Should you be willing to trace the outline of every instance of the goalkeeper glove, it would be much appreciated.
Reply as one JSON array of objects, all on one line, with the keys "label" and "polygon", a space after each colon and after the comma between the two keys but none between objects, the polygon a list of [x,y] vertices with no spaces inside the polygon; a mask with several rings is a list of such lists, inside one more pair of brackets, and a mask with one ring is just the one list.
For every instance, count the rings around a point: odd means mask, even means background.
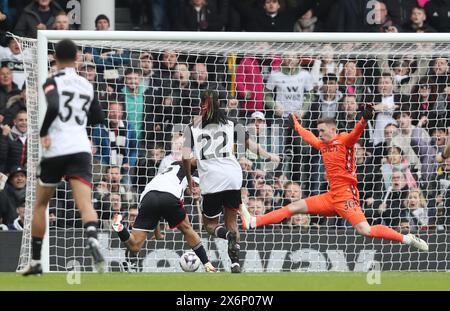
[{"label": "goalkeeper glove", "polygon": [[362,114],[363,118],[367,121],[371,120],[373,117],[374,116],[373,111],[373,104],[367,104],[365,109]]}]

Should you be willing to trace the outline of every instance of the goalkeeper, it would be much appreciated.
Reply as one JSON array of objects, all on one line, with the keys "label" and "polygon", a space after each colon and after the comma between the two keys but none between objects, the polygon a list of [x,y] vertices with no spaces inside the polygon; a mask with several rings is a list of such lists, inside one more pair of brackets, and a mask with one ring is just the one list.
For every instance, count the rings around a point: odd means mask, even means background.
[{"label": "goalkeeper", "polygon": [[359,193],[357,189],[357,180],[355,172],[355,155],[354,146],[362,134],[367,123],[373,116],[373,107],[368,105],[361,119],[350,133],[337,134],[335,119],[320,119],[317,123],[319,137],[302,127],[293,114],[289,116],[290,123],[294,130],[310,145],[321,152],[330,186],[329,192],[314,196],[294,202],[282,208],[261,216],[252,217],[243,204],[241,208],[242,223],[245,230],[265,225],[278,223],[297,214],[317,214],[330,217],[338,215],[348,221],[356,230],[360,234],[367,237],[378,238],[395,241],[409,245],[423,251],[428,251],[428,246],[426,242],[412,234],[404,235],[384,225],[378,225],[370,226],[365,217],[360,206]]}]

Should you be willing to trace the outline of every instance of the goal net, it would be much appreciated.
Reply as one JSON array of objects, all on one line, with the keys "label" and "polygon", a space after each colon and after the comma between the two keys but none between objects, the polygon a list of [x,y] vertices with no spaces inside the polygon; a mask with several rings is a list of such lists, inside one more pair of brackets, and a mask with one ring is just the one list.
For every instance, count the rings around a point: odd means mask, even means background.
[{"label": "goal net", "polygon": [[[377,268],[386,271],[411,270],[440,271],[449,269],[449,212],[450,160],[441,160],[440,154],[446,146],[449,128],[450,70],[449,64],[450,46],[448,42],[430,42],[429,37],[392,37],[387,41],[364,39],[348,34],[341,37],[296,35],[274,37],[262,34],[183,34],[131,33],[98,33],[64,33],[42,32],[50,38],[47,51],[38,53],[37,41],[17,37],[24,53],[27,89],[29,145],[26,217],[19,268],[30,260],[30,227],[39,152],[39,119],[45,112],[45,104],[39,103],[39,81],[55,70],[53,59],[54,45],[58,38],[73,37],[79,47],[78,72],[92,83],[107,118],[106,124],[88,129],[93,148],[93,204],[100,218],[99,240],[110,271],[127,271],[130,261],[146,272],[179,271],[178,258],[188,248],[179,232],[171,230],[162,222],[165,239],[156,241],[149,238],[137,258],[129,254],[111,229],[112,216],[119,212],[131,228],[138,212],[139,194],[150,180],[172,162],[180,159],[184,128],[200,110],[200,93],[208,88],[218,91],[221,106],[230,119],[245,126],[251,139],[281,158],[281,163],[274,163],[246,149],[236,155],[243,170],[242,200],[252,214],[261,215],[300,199],[326,192],[328,184],[320,154],[308,145],[288,127],[287,116],[294,112],[303,126],[317,135],[317,121],[321,118],[335,119],[338,132],[351,131],[367,106],[373,103],[376,112],[349,157],[355,156],[360,204],[370,224],[384,224],[404,233],[414,232],[430,244],[429,253],[419,253],[405,245],[360,237],[348,222],[336,216],[295,216],[281,223],[241,233],[241,262],[245,272],[316,271],[366,271]],[[49,207],[48,266],[49,271],[66,271],[76,265],[83,271],[93,271],[91,260],[85,250],[82,225],[67,182],[62,180]],[[222,271],[230,271],[226,240],[209,237],[201,223],[201,197],[196,187],[193,194],[185,194],[185,207],[195,230],[200,233],[211,261]]]}]

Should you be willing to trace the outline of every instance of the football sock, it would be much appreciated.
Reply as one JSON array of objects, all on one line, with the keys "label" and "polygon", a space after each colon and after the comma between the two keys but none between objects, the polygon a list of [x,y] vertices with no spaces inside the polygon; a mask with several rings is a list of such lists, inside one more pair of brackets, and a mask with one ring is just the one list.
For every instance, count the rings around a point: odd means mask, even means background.
[{"label": "football sock", "polygon": [[227,239],[227,234],[228,232],[226,228],[222,226],[217,226],[214,232],[214,233],[216,237],[224,239]]},{"label": "football sock", "polygon": [[44,239],[37,237],[32,237],[32,259],[36,261],[38,261],[41,259],[41,255],[42,241]]},{"label": "football sock", "polygon": [[284,219],[289,218],[293,215],[293,213],[289,211],[288,206],[285,206],[281,208],[264,215],[258,216],[256,218],[256,227],[262,226],[270,224],[276,224],[282,222]]},{"label": "football sock", "polygon": [[85,231],[86,229],[86,234],[87,238],[93,238],[97,239],[97,230],[98,222],[91,221],[93,222],[88,222],[85,224],[84,225]]},{"label": "football sock", "polygon": [[372,237],[380,238],[393,241],[403,242],[404,238],[403,239],[404,236],[391,228],[388,227],[383,225],[374,225],[376,226],[371,226],[371,230],[370,235]]},{"label": "football sock", "polygon": [[209,260],[207,256],[206,252],[202,244],[200,242],[199,244],[192,248],[195,253],[199,258],[201,260],[202,264],[205,264],[210,261]]}]

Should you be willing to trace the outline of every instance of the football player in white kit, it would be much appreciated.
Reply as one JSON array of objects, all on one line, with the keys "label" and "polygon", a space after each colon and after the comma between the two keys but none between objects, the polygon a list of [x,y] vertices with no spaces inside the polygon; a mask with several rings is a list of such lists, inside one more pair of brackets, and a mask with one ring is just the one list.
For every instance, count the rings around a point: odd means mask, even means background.
[{"label": "football player in white kit", "polygon": [[186,242],[193,250],[199,258],[204,266],[206,272],[217,272],[216,268],[211,264],[198,234],[193,230],[183,205],[183,197],[188,184],[181,161],[177,161],[168,166],[164,171],[153,178],[146,186],[140,197],[139,212],[132,229],[131,233],[124,226],[121,222],[122,216],[118,214],[114,216],[112,227],[118,234],[121,241],[124,242],[129,250],[135,253],[141,249],[147,239],[147,235],[150,231],[154,231],[155,238],[160,240],[159,221],[162,217],[167,221],[171,229],[179,229],[184,235]]},{"label": "football player in white kit", "polygon": [[[280,159],[277,155],[269,153],[250,139],[243,126],[235,125],[232,121],[228,120],[224,111],[220,109],[218,93],[212,90],[202,92],[201,99],[201,115],[195,118],[193,123],[186,127],[185,134],[185,144],[183,148],[183,160],[189,187],[192,183],[190,162],[193,150],[196,158],[200,181],[200,186],[203,198],[202,208],[203,222],[208,233],[217,237],[228,240],[228,252],[231,262],[231,273],[240,273],[241,269],[239,261],[240,239],[237,223],[237,215],[241,202],[242,170],[233,152],[235,143],[241,143],[255,153],[274,162],[279,163]],[[219,217],[224,210],[225,227],[219,224]]]},{"label": "football player in white kit", "polygon": [[52,77],[48,78],[43,87],[47,103],[47,109],[43,124],[40,131],[41,143],[43,150],[38,172],[39,179],[36,192],[36,200],[33,212],[31,233],[32,237],[32,259],[30,263],[22,272],[24,276],[42,274],[41,257],[42,240],[46,230],[46,220],[47,206],[63,176],[70,182],[76,205],[80,211],[87,238],[87,247],[93,257],[97,271],[102,272],[104,267],[104,258],[100,252],[97,237],[98,218],[91,201],[92,158],[90,141],[86,131],[87,124],[94,125],[103,122],[103,114],[100,105],[94,97],[94,91],[92,86],[87,80],[76,73],[75,65],[77,54],[77,46],[70,40],[65,39],[58,42],[55,47],[55,57],[58,70]]}]

